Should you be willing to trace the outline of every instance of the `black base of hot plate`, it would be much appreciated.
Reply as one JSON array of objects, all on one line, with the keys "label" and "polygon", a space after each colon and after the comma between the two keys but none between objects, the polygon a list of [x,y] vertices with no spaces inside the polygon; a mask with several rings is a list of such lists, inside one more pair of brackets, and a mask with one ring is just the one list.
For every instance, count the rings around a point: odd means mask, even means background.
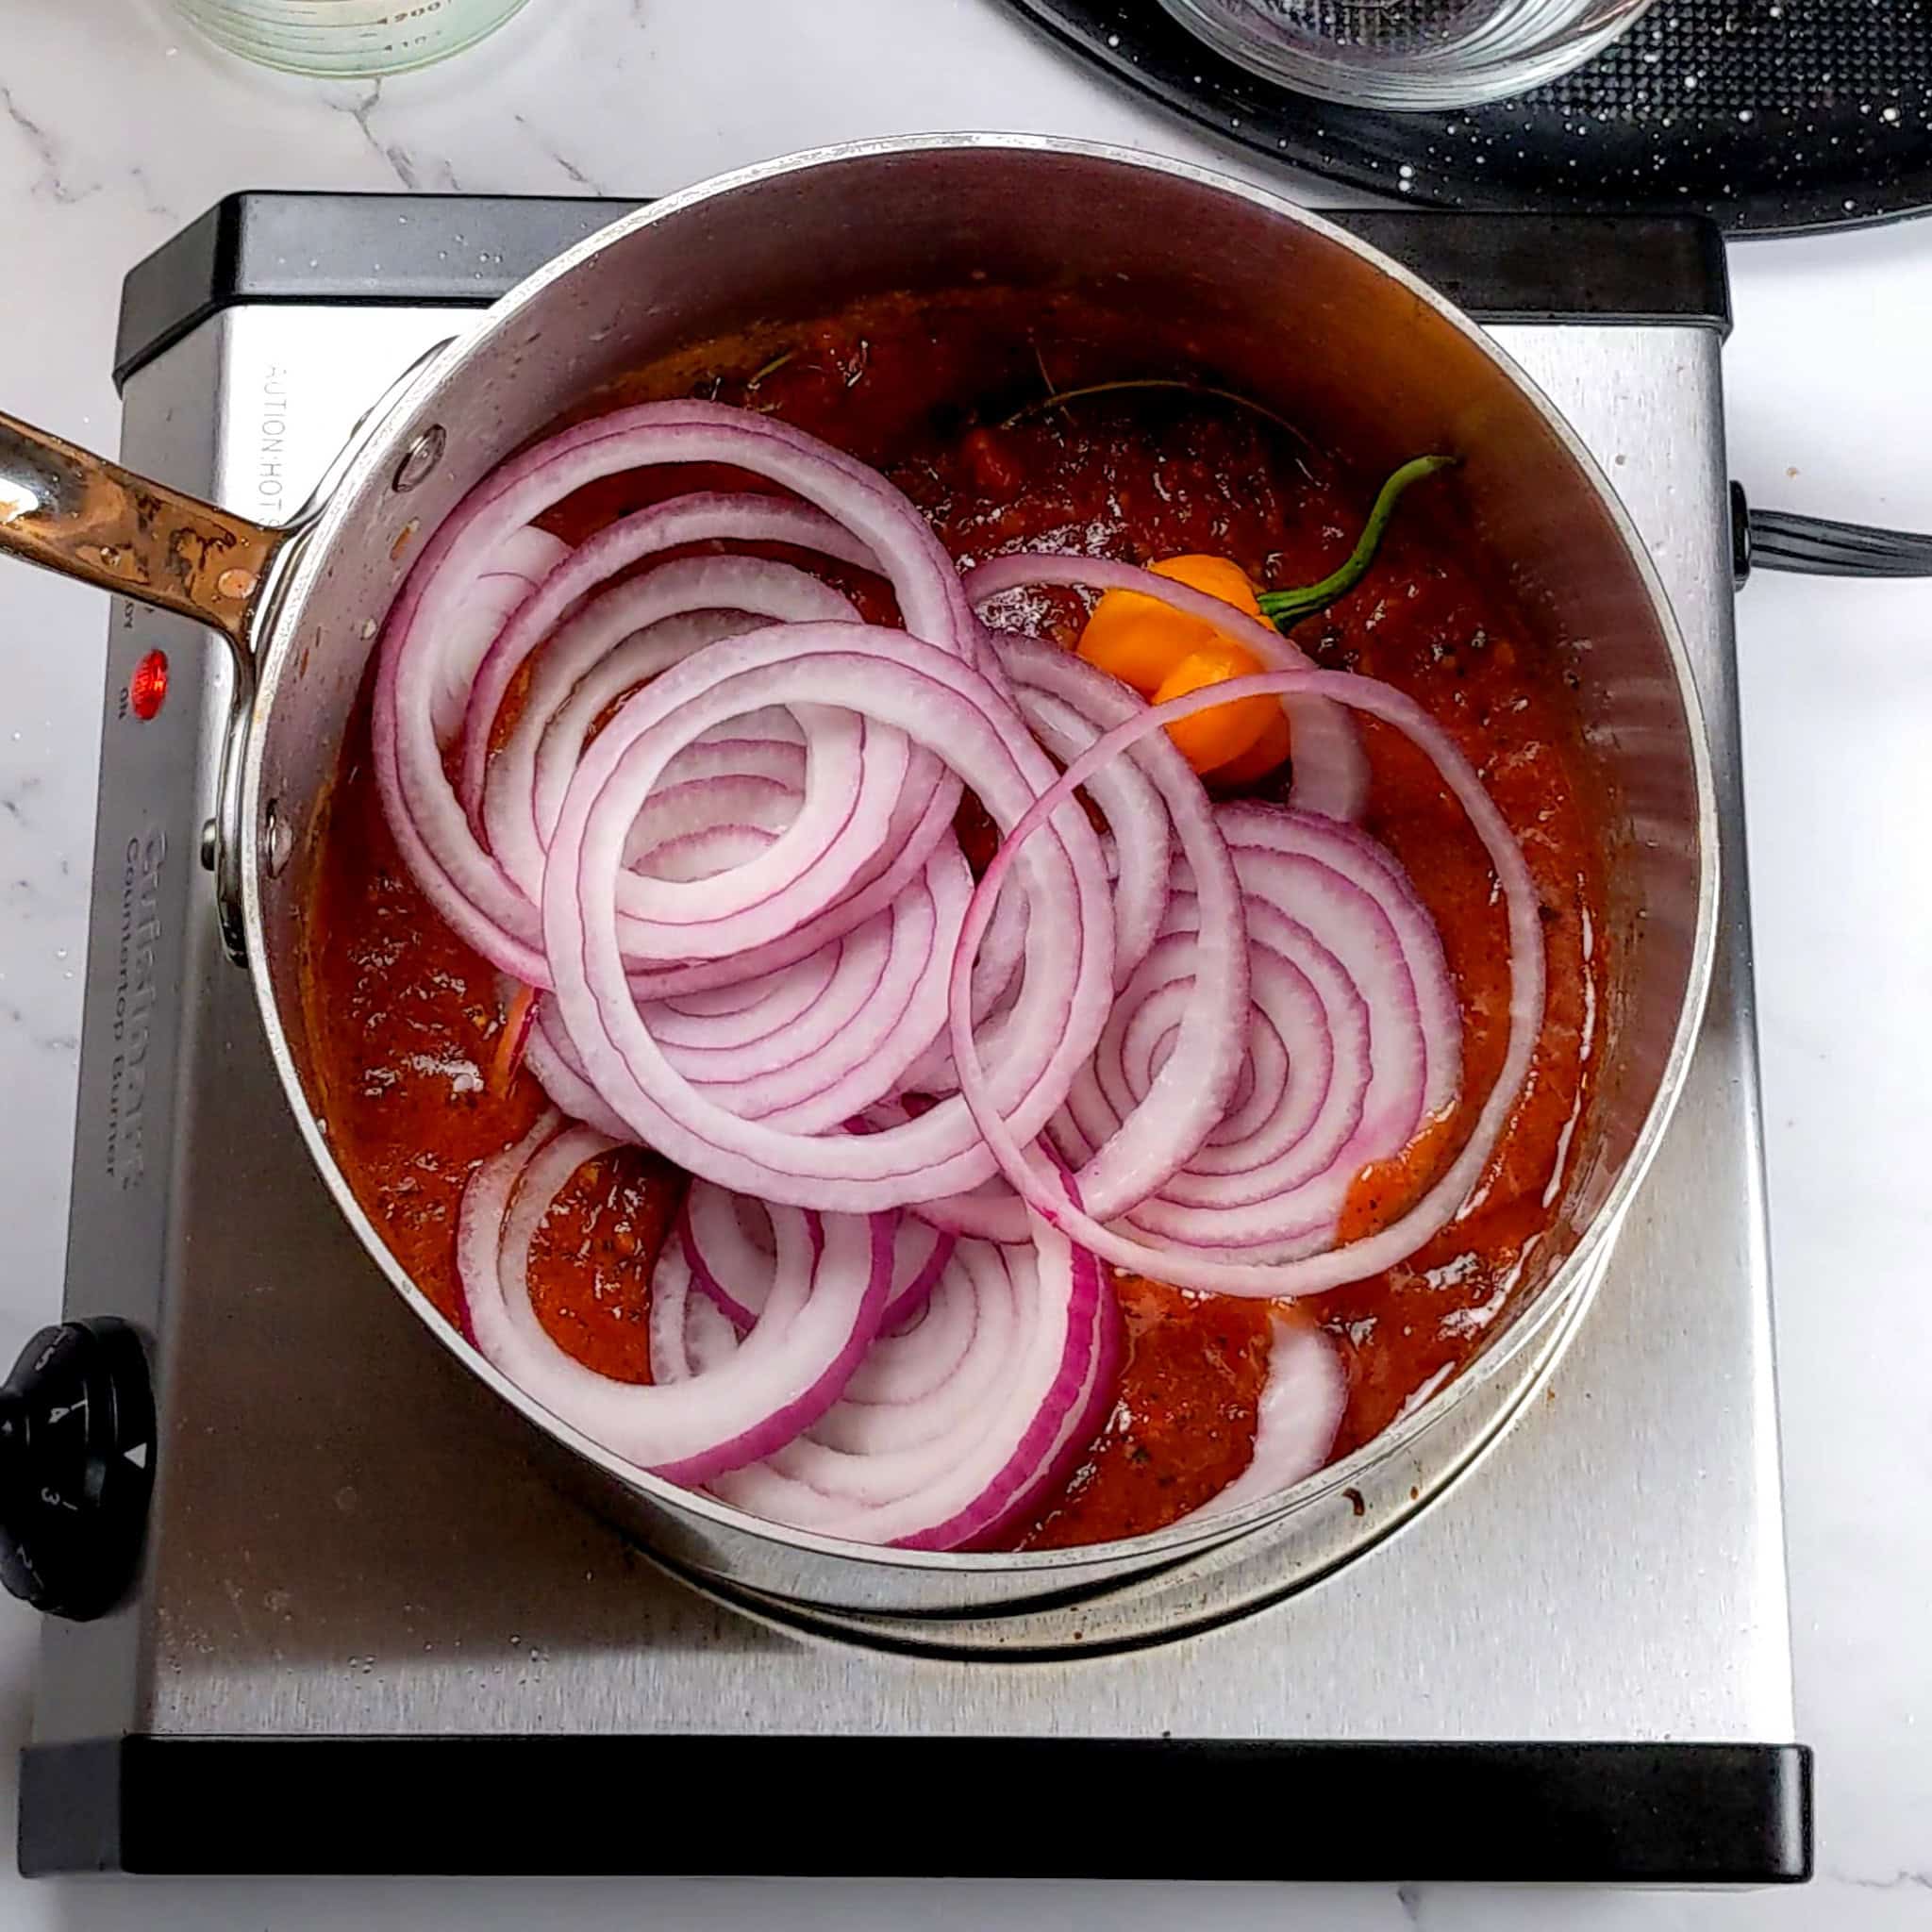
[{"label": "black base of hot plate", "polygon": [[[23,1872],[245,1874],[707,1875],[1538,1882],[1740,1888],[1804,1882],[1811,1873],[1810,1757],[1806,1747],[1717,1743],[1434,1744],[1128,1740],[665,1736],[617,1737],[137,1738],[33,1746],[25,1755],[19,1833]],[[720,1791],[782,1792],[753,1831]],[[967,1824],[946,1794],[980,1794]]]}]

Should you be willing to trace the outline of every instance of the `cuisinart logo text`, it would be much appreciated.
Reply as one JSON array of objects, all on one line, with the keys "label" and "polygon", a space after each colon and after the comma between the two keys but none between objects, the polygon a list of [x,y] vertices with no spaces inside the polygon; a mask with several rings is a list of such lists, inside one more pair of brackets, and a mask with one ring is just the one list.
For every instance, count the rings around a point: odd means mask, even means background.
[{"label": "cuisinart logo text", "polygon": [[156,828],[142,839],[130,839],[125,852],[112,1033],[115,1049],[109,1080],[107,1157],[108,1173],[125,1188],[136,1184],[144,1173],[145,1141],[144,1130],[150,1038],[156,996],[156,958],[161,932],[158,899],[161,871],[167,853],[166,834]]}]

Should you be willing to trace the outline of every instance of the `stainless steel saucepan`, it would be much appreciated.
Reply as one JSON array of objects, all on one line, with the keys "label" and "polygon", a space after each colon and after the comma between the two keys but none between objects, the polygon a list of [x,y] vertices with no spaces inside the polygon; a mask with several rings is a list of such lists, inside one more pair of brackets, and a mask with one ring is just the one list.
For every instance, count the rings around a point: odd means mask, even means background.
[{"label": "stainless steel saucepan", "polygon": [[[1709,771],[1695,690],[1658,581],[1616,498],[1571,430],[1494,342],[1419,279],[1338,229],[1264,192],[1174,162],[1064,142],[969,136],[857,144],[759,166],[659,202],[593,237],[525,281],[369,420],[311,511],[285,528],[261,527],[0,418],[0,549],[204,622],[225,638],[239,669],[218,862],[273,1055],[311,1157],[367,1250],[440,1341],[551,1440],[600,1505],[685,1568],[765,1596],[874,1616],[960,1617],[1127,1585],[1257,1535],[1281,1540],[1284,1564],[1314,1574],[1354,1548],[1364,1493],[1397,1514],[1439,1487],[1513,1410],[1507,1392],[1571,1331],[1674,1105],[1699,1022],[1712,954],[1719,862]],[[1537,641],[1576,673],[1575,741],[1611,880],[1610,1002],[1599,1081],[1554,1235],[1482,1357],[1374,1442],[1281,1498],[1130,1542],[1019,1555],[933,1555],[855,1546],[768,1525],[621,1463],[512,1387],[437,1315],[387,1249],[340,1174],[322,1126],[298,972],[308,841],[380,622],[428,532],[484,474],[600,384],[668,352],[758,324],[807,322],[872,293],[952,290],[978,281],[1074,292],[1132,312],[1157,339],[1379,474],[1424,447],[1457,451],[1457,514],[1510,583]]]}]

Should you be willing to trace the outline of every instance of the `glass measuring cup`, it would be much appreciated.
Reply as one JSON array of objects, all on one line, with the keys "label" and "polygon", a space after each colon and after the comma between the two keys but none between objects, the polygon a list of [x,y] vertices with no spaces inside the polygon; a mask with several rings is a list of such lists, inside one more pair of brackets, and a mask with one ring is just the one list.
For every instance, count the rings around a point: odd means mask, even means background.
[{"label": "glass measuring cup", "polygon": [[363,77],[392,74],[431,63],[469,46],[504,23],[525,4],[525,0],[175,0],[180,11],[218,44],[242,57],[287,71],[314,75]]}]

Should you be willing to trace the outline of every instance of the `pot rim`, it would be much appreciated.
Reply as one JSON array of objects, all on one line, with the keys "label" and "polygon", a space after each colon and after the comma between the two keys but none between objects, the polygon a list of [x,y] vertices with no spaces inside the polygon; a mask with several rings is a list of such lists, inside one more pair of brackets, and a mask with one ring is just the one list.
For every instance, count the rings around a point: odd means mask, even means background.
[{"label": "pot rim", "polygon": [[874,1571],[923,1572],[951,1578],[1031,1578],[1042,1590],[1077,1587],[1080,1574],[1161,1566],[1246,1534],[1357,1484],[1367,1471],[1414,1444],[1439,1422],[1495,1382],[1602,1276],[1599,1265],[1652,1162],[1682,1090],[1705,1011],[1715,955],[1720,866],[1714,781],[1701,701],[1682,637],[1649,553],[1600,467],[1558,411],[1507,353],[1452,303],[1399,263],[1311,211],[1234,176],[1170,157],[1066,137],[970,131],[873,139],[810,148],[714,176],[651,203],[587,238],[519,283],[422,371],[418,394],[512,326],[534,301],[609,246],[724,193],[812,169],[902,155],[974,150],[1075,157],[1182,181],[1241,199],[1282,221],[1311,230],[1389,277],[1462,336],[1509,381],[1584,476],[1637,569],[1668,651],[1689,735],[1698,824],[1697,906],[1684,995],[1657,1091],[1621,1172],[1569,1255],[1529,1307],[1457,1375],[1356,1451],[1286,1490],[1221,1517],[1193,1517],[1150,1535],[1060,1549],[991,1553],[918,1551],[855,1542],[774,1524],[627,1463],[547,1409],[491,1365],[415,1285],[355,1198],[309,1107],[269,981],[258,826],[264,805],[260,720],[268,714],[294,660],[297,619],[319,585],[349,502],[397,460],[413,410],[394,408],[339,476],[334,493],[298,540],[254,641],[260,680],[242,773],[240,824],[243,924],[249,968],[272,1058],[310,1157],[353,1231],[408,1306],[464,1367],[537,1427],[625,1488],[672,1513],[790,1552],[860,1564]]}]

